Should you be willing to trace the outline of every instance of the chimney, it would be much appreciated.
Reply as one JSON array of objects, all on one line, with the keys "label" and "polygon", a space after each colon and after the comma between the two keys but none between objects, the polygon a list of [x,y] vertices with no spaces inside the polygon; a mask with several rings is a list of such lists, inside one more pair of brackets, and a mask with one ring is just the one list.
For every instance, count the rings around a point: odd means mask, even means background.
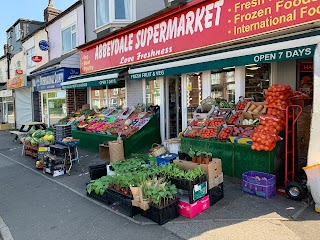
[{"label": "chimney", "polygon": [[60,14],[62,11],[57,9],[53,7],[53,0],[49,0],[48,2],[48,6],[44,11],[44,21],[47,22],[48,22]]},{"label": "chimney", "polygon": [[4,54],[7,54],[9,50],[9,45],[8,44],[4,44]]}]

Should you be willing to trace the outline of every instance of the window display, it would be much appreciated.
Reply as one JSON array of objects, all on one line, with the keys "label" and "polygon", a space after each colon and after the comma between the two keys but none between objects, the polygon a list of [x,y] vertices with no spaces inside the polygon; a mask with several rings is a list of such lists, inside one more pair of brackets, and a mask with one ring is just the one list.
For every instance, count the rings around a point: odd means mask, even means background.
[{"label": "window display", "polygon": [[246,66],[245,95],[246,98],[253,97],[257,101],[263,101],[263,91],[269,88],[270,80],[271,64],[269,63],[265,63],[263,64],[256,64],[248,65]]},{"label": "window display", "polygon": [[211,73],[211,97],[215,99],[218,98],[224,99],[228,102],[234,102],[235,100],[235,73],[234,69],[230,71],[222,70],[213,70]]},{"label": "window display", "polygon": [[160,107],[160,82],[161,81],[152,79],[150,80],[146,80],[146,106],[148,107],[151,105],[159,105]]},{"label": "window display", "polygon": [[107,90],[104,85],[104,87],[92,87],[91,90],[91,98],[92,108],[95,109],[99,109],[107,106]]},{"label": "window display", "polygon": [[187,77],[187,121],[189,122],[191,121],[193,117],[193,113],[198,106],[199,106],[201,101],[202,101],[202,74],[200,73],[196,73],[192,74],[188,74]]}]

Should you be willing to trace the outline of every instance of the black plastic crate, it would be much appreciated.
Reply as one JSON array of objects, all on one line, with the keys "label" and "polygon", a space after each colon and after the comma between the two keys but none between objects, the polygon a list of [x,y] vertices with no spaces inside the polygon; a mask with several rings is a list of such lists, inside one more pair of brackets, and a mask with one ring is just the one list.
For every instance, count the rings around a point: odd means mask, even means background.
[{"label": "black plastic crate", "polygon": [[97,194],[93,191],[89,194],[88,192],[87,195],[88,196],[94,199],[103,203],[108,204],[108,199],[107,201],[106,193],[102,194],[104,195]]},{"label": "black plastic crate", "polygon": [[103,177],[101,176],[106,176],[107,174],[106,164],[100,164],[98,165],[93,165],[88,167],[89,172],[91,180],[93,180]]},{"label": "black plastic crate", "polygon": [[153,205],[151,205],[149,209],[145,211],[142,211],[142,216],[143,216],[159,224],[160,225],[162,225],[178,217],[179,216],[178,207],[178,202],[176,199],[176,201],[169,205],[165,207],[159,208]]},{"label": "black plastic crate", "polygon": [[223,183],[222,183],[217,186],[209,190],[210,206],[214,205],[216,203],[224,197]]},{"label": "black plastic crate", "polygon": [[193,189],[194,185],[196,185],[207,181],[206,177],[205,175],[198,178],[196,178],[196,179],[192,181],[176,179],[170,179],[171,183],[176,185],[177,188],[180,189],[188,191],[190,191],[190,189]]},{"label": "black plastic crate", "polygon": [[108,203],[107,203],[108,205],[113,204],[118,207],[125,211],[129,216],[129,217],[133,217],[134,216],[140,212],[140,208],[133,206],[132,207],[132,202],[130,198],[124,197],[124,196],[113,191],[109,189],[105,192],[106,194],[106,195]]}]

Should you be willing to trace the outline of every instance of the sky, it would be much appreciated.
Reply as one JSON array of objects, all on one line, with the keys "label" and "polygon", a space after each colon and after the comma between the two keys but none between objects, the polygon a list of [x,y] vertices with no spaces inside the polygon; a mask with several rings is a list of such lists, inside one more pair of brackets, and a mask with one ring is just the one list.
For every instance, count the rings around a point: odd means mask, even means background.
[{"label": "sky", "polygon": [[[0,56],[4,55],[3,47],[6,42],[6,31],[20,18],[30,19],[31,20],[44,21],[43,11],[48,5],[48,0],[1,0],[0,9]],[[64,11],[78,0],[53,0],[53,6],[58,9]]]}]

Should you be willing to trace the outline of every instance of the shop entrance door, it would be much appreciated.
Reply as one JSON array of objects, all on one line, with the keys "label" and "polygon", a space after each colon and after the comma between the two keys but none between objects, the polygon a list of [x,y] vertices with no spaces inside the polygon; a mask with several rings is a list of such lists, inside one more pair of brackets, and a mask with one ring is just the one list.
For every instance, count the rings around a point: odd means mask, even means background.
[{"label": "shop entrance door", "polygon": [[14,123],[14,107],[13,98],[10,97],[10,101],[9,99],[5,99],[3,102],[3,117],[2,115],[3,122],[8,123]]},{"label": "shop entrance door", "polygon": [[42,107],[43,111],[43,118],[45,123],[49,126],[51,126],[58,123],[59,120],[67,116],[66,105],[66,92],[64,91],[60,91],[58,92],[54,92],[42,93],[43,105]]},{"label": "shop entrance door", "polygon": [[179,76],[174,76],[172,77],[167,77],[165,83],[166,95],[165,99],[166,103],[166,139],[175,138],[176,138],[181,131],[182,131],[182,124],[181,101],[181,77]]}]

